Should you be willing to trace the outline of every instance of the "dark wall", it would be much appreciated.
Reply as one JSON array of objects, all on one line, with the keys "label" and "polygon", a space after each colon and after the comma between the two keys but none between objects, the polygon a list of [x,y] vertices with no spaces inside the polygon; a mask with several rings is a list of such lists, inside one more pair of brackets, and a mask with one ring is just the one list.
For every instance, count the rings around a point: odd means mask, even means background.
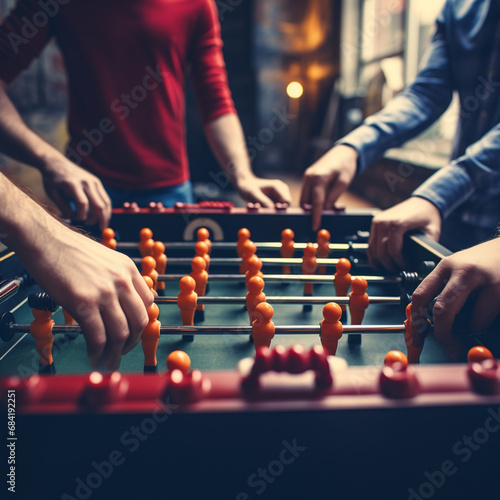
[{"label": "dark wall", "polygon": [[[279,177],[281,173],[300,175],[318,153],[318,144],[325,144],[325,137],[320,140],[334,89],[334,83],[339,74],[340,16],[340,0],[304,0],[298,3],[287,0],[251,0],[231,1],[221,0],[217,2],[219,9],[226,62],[231,89],[244,131],[254,170],[258,175]],[[205,141],[201,127],[192,90],[190,88],[187,113],[188,147],[193,181],[214,183],[220,171]],[[286,93],[287,83],[298,80],[304,86],[304,95],[298,100],[290,99]],[[275,117],[294,115],[284,124],[280,121],[279,132],[270,132],[271,125],[276,123]],[[326,143],[336,138],[326,137]]]},{"label": "dark wall", "polygon": [[[217,3],[224,45],[223,50],[227,68],[230,87],[238,114],[246,136],[255,129],[255,96],[256,92],[255,75],[252,60],[253,44],[252,40],[253,26],[253,10],[254,0],[243,0],[238,4],[234,0],[229,2],[223,0]],[[191,82],[188,83],[187,122],[188,152],[192,177],[193,182],[208,182],[212,183],[219,173],[220,169],[207,144],[204,136]]]}]

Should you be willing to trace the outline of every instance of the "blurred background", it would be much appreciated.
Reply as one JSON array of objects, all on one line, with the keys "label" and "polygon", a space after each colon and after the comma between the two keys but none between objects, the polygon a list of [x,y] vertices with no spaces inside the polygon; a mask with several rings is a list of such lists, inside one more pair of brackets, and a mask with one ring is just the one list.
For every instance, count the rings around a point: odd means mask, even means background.
[{"label": "blurred background", "polygon": [[[258,175],[281,178],[290,184],[297,205],[300,191],[300,179],[305,169],[332,146],[335,141],[360,124],[364,118],[381,109],[387,101],[413,79],[434,29],[434,21],[445,0],[243,0],[217,0],[230,86],[244,130],[254,170]],[[385,208],[407,197],[415,187],[447,161],[456,124],[457,105],[454,101],[445,116],[417,139],[387,154],[354,182],[346,204],[374,205]],[[9,94],[26,122],[48,141],[63,150],[67,140],[65,123],[67,94],[64,64],[56,45],[52,43],[43,54],[9,89]],[[234,199],[233,195],[205,141],[192,90],[189,86],[187,106],[187,135],[192,176],[198,199]],[[38,172],[3,157],[0,162],[8,173],[31,187],[37,197],[45,199]],[[0,16],[6,16],[16,0],[0,0]],[[405,180],[395,188],[389,180],[391,175]]]}]

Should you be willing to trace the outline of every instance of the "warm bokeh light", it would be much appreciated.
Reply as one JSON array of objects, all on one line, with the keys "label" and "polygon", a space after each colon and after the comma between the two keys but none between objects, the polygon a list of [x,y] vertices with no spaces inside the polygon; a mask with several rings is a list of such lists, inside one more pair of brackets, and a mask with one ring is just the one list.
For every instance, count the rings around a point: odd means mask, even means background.
[{"label": "warm bokeh light", "polygon": [[297,99],[301,97],[303,93],[303,86],[298,82],[295,81],[288,84],[287,89],[287,94],[290,98],[294,98]]}]

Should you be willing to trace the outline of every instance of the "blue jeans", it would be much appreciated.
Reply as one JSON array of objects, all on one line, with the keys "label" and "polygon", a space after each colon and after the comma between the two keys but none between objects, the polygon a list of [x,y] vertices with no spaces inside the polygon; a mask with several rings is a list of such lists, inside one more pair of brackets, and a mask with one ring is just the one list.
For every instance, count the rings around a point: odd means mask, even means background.
[{"label": "blue jeans", "polygon": [[180,185],[163,188],[145,190],[123,189],[104,185],[105,188],[112,202],[113,208],[120,208],[126,202],[136,202],[139,207],[147,207],[150,202],[160,202],[166,207],[171,207],[177,202],[194,203],[193,191],[191,182],[188,181]]}]

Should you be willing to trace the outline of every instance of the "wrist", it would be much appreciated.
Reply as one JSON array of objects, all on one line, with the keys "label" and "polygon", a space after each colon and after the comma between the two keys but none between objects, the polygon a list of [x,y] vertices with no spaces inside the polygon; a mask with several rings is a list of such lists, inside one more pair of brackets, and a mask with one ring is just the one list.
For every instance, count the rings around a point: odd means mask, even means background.
[{"label": "wrist", "polygon": [[246,184],[254,181],[256,177],[251,168],[249,164],[248,157],[240,161],[234,160],[229,163],[224,170],[227,175],[234,186],[238,188],[243,188]]},{"label": "wrist", "polygon": [[438,206],[429,199],[419,195],[411,195],[408,201],[412,202],[413,204],[417,204],[419,209],[422,207],[424,207],[429,211],[433,213],[437,217],[441,220],[443,219],[441,212]]},{"label": "wrist", "polygon": [[329,165],[340,165],[355,173],[357,169],[358,157],[358,151],[350,145],[341,144],[337,145],[330,149],[322,159],[324,158]]},{"label": "wrist", "polygon": [[339,153],[341,153],[357,162],[359,155],[358,151],[352,146],[348,144],[339,144],[333,147],[332,150],[336,150]]},{"label": "wrist", "polygon": [[42,148],[44,149],[36,154],[36,162],[33,167],[37,168],[42,173],[50,170],[53,165],[67,160],[65,156],[62,153],[55,149],[51,150],[52,148],[48,149]]}]

